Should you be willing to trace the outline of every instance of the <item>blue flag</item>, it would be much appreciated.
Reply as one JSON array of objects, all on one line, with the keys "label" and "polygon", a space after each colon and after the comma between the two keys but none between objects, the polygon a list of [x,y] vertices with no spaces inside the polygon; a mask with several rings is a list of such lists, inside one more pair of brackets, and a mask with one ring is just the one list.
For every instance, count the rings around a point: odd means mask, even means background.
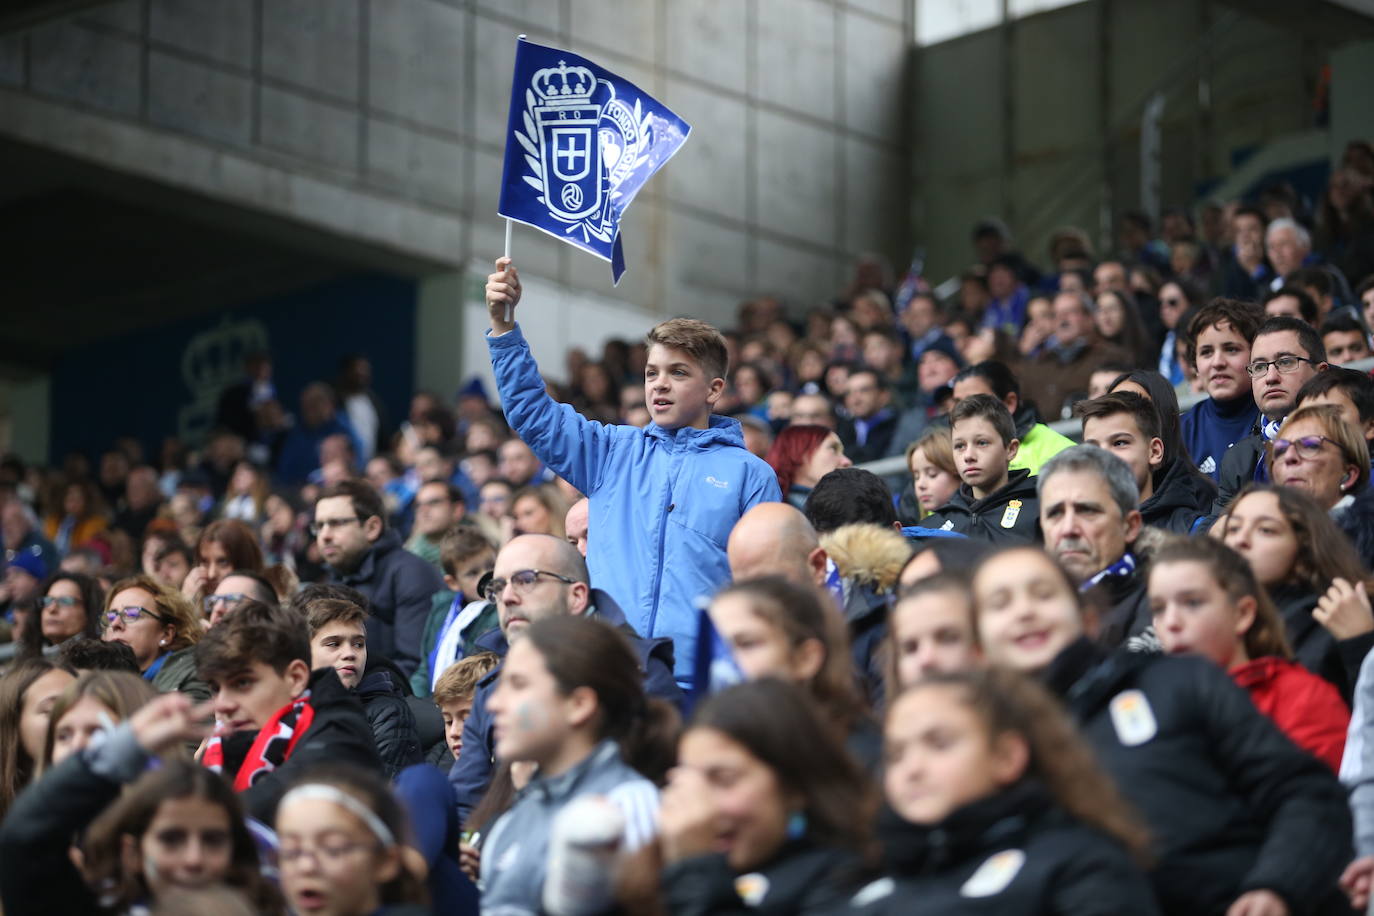
[{"label": "blue flag", "polygon": [[691,129],[677,115],[633,84],[578,55],[521,39],[517,45],[499,215],[534,227],[609,261],[617,284],[625,269],[619,234],[619,220],[640,188],[681,147]]},{"label": "blue flag", "polygon": [[689,704],[692,708],[705,697],[745,680],[744,676],[728,646],[715,628],[706,607],[698,607],[698,623],[693,684],[688,696]]}]

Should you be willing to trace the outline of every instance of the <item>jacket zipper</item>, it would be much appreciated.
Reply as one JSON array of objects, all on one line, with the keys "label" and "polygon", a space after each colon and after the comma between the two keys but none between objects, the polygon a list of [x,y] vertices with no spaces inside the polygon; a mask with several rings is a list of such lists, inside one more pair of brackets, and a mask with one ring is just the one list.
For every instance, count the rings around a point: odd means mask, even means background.
[{"label": "jacket zipper", "polygon": [[[646,638],[653,638],[657,614],[659,608],[664,564],[664,552],[668,519],[669,515],[675,508],[675,503],[669,502],[660,517],[660,529],[657,547],[657,558],[652,593],[652,602],[647,630]],[[679,462],[675,453],[671,474],[669,474],[668,496],[671,500],[673,484],[677,476]],[[672,445],[677,446],[675,440]]]}]

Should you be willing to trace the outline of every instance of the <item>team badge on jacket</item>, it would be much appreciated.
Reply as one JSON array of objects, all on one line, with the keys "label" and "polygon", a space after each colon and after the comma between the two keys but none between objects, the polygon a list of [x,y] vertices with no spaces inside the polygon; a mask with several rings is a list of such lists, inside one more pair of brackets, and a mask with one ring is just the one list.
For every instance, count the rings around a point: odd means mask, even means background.
[{"label": "team badge on jacket", "polygon": [[757,873],[749,873],[735,878],[735,891],[748,907],[757,907],[762,903],[768,892],[770,885],[769,881],[764,875]]},{"label": "team badge on jacket", "polygon": [[1151,740],[1158,733],[1158,725],[1152,709],[1147,698],[1143,692],[1133,689],[1117,694],[1110,702],[1109,707],[1110,717],[1118,737],[1122,744],[1129,747],[1141,745]]},{"label": "team badge on jacket", "polygon": [[1005,529],[1009,529],[1013,528],[1018,518],[1023,504],[1021,500],[1014,499],[1009,501],[1000,521],[1000,525]]},{"label": "team badge on jacket", "polygon": [[1018,848],[996,853],[985,861],[964,884],[960,890],[961,896],[972,898],[990,897],[999,894],[1009,886],[1024,865],[1026,857],[1024,852]]}]

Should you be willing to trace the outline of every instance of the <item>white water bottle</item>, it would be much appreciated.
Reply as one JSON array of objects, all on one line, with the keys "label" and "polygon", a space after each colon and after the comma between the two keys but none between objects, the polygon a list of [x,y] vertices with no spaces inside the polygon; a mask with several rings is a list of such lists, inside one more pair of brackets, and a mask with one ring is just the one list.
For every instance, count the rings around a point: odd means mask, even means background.
[{"label": "white water bottle", "polygon": [[626,822],[621,810],[604,796],[587,795],[574,799],[555,816],[550,836],[547,874],[542,896],[543,909],[552,916],[592,916],[608,909],[613,905],[616,860],[621,847]]}]

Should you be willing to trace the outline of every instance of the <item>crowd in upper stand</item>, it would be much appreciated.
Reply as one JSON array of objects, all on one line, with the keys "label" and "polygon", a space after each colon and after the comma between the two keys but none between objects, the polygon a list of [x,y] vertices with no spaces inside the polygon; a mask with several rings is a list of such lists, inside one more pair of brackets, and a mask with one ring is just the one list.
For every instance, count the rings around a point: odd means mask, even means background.
[{"label": "crowd in upper stand", "polygon": [[973,227],[973,262],[944,301],[916,271],[898,278],[877,256],[858,259],[849,288],[825,303],[744,302],[731,330],[680,317],[562,357],[566,385],[545,380],[517,321],[545,306],[523,299],[517,266],[501,258],[486,284],[494,393],[474,379],[452,397],[417,391],[404,418],[390,417],[358,353],[288,404],[265,353],[251,355],[204,442],[165,441],[155,461],[133,437],[50,467],[0,461],[4,672],[0,679],[0,901],[6,913],[1035,913],[1337,914],[1366,908],[1374,875],[1374,489],[1374,383],[1367,371],[1374,317],[1374,147],[1354,142],[1314,207],[1282,183],[1250,199],[1121,216],[1111,251],[1072,226],[1054,233],[1042,258],[1022,253],[996,218]]}]

